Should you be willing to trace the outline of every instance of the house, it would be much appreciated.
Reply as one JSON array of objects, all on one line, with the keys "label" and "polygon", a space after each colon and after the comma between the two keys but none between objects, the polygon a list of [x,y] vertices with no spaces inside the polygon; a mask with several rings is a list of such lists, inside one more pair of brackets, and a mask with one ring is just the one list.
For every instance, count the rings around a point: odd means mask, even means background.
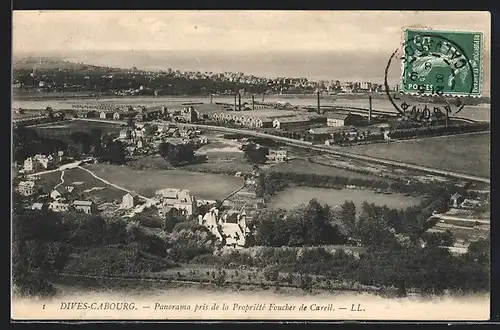
[{"label": "house", "polygon": [[273,128],[277,129],[290,130],[304,128],[309,127],[311,122],[309,117],[295,116],[293,117],[289,117],[277,118],[273,120]]},{"label": "house", "polygon": [[44,206],[44,204],[43,203],[35,202],[37,203],[33,203],[31,207],[32,210],[42,210]]},{"label": "house", "polygon": [[127,129],[122,129],[119,134],[119,138],[122,139],[130,139],[132,136],[132,131],[130,129],[126,128]]},{"label": "house", "polygon": [[41,164],[44,169],[51,169],[55,167],[55,160],[53,156],[51,155],[47,156],[43,155],[35,155],[35,160],[36,160]]},{"label": "house", "polygon": [[69,204],[60,202],[58,201],[54,201],[49,204],[49,210],[56,212],[64,212],[68,211],[69,207]]},{"label": "house", "polygon": [[101,111],[99,116],[101,120],[102,119],[113,119],[114,113],[109,111]]},{"label": "house", "polygon": [[203,216],[199,215],[199,224],[209,229],[220,241],[224,241],[226,246],[230,246],[236,248],[241,248],[245,246],[246,238],[250,231],[246,225],[246,214],[243,209],[241,212],[233,210],[228,211],[221,214],[217,208],[213,207]]},{"label": "house", "polygon": [[73,186],[66,186],[65,188],[67,192],[71,194],[74,190],[76,188]]},{"label": "house", "polygon": [[69,192],[65,189],[61,187],[59,187],[57,188],[52,190],[50,194],[50,197],[55,200],[60,200],[60,199],[65,197],[68,193]]},{"label": "house", "polygon": [[31,181],[21,181],[18,186],[18,190],[21,195],[26,196],[30,196],[34,194],[34,192],[35,182]]},{"label": "house", "polygon": [[89,214],[94,213],[96,210],[96,205],[91,201],[85,201],[77,200],[72,203],[73,207],[78,211],[85,212],[83,213]]},{"label": "house", "polygon": [[197,209],[197,205],[196,198],[190,195],[190,190],[166,188],[156,191],[155,196],[160,202],[162,206],[169,206],[177,209],[182,211],[186,215],[191,215],[195,213]]},{"label": "house", "polygon": [[461,194],[455,193],[450,197],[450,203],[451,207],[458,208],[460,205],[465,199]]},{"label": "house", "polygon": [[145,148],[143,147],[147,146],[147,142],[144,139],[140,138],[142,139],[138,139],[136,144],[137,148]]},{"label": "house", "polygon": [[30,157],[26,159],[25,160],[23,166],[24,170],[26,173],[35,172],[41,171],[43,167],[42,166],[38,161],[33,158],[35,157]]},{"label": "house", "polygon": [[350,114],[330,113],[329,113],[326,118],[326,122],[327,126],[334,127],[353,125],[359,124],[364,119],[360,116],[349,113]]},{"label": "house", "polygon": [[288,158],[287,150],[283,149],[275,150],[270,149],[268,154],[267,159],[272,162],[286,162]]},{"label": "house", "polygon": [[114,112],[112,116],[112,119],[115,120],[120,120],[124,118],[124,114],[121,112],[117,112],[119,111],[115,112]]},{"label": "house", "polygon": [[126,193],[122,198],[121,208],[124,209],[130,209],[134,207],[138,201],[137,194],[133,193]]}]

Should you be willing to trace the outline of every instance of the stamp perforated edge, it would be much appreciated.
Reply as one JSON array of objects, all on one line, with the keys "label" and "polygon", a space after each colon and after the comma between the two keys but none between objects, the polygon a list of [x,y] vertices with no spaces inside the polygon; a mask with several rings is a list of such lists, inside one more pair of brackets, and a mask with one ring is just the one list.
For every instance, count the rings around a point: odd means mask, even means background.
[{"label": "stamp perforated edge", "polygon": [[[411,26],[402,28],[402,36],[400,48],[403,50],[407,37],[408,30],[418,31],[427,32],[425,31],[436,32],[456,33],[471,34],[476,34],[480,35],[480,42],[479,63],[480,61],[478,80],[479,78],[478,87],[479,92],[471,94],[459,93],[445,93],[439,96],[444,97],[449,97],[457,99],[462,98],[479,98],[483,97],[483,87],[484,65],[483,61],[485,49],[484,44],[484,36],[482,31],[467,31],[451,29],[447,29],[439,30],[427,27],[418,26],[412,27]],[[398,92],[405,95],[429,97],[437,96],[436,94],[424,92],[424,93],[413,91],[409,91],[405,90],[404,79],[404,59],[402,55],[401,60],[401,70],[399,87]]]}]

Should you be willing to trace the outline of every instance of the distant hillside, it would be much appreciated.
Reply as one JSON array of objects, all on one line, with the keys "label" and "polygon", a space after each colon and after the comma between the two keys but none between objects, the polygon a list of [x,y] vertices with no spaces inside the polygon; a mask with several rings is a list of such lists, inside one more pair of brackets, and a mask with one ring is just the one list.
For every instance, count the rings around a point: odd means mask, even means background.
[{"label": "distant hillside", "polygon": [[79,70],[83,70],[91,68],[100,68],[97,66],[80,63],[76,63],[67,61],[54,57],[18,57],[13,59],[13,70],[22,70],[36,68],[41,70],[62,69]]}]

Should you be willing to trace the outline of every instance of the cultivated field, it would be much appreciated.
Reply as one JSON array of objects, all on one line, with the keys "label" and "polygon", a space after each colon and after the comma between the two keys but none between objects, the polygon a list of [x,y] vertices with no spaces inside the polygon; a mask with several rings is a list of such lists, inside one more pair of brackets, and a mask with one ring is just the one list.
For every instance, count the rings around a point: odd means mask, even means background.
[{"label": "cultivated field", "polygon": [[312,163],[306,160],[300,159],[296,159],[283,163],[277,164],[268,169],[268,172],[300,173],[315,174],[319,175],[332,176],[340,176],[345,177],[365,179],[374,180],[383,180],[379,177],[374,175],[359,173],[347,170],[324,165]]},{"label": "cultivated field", "polygon": [[92,164],[87,167],[98,176],[113,183],[128,189],[133,190],[142,195],[148,197],[153,196],[154,192],[159,189],[167,188],[188,189],[194,196],[205,199],[220,199],[225,197],[238,188],[244,183],[241,178],[219,174],[213,174],[189,172],[181,170],[161,170],[153,169],[139,170],[124,166],[100,164]]},{"label": "cultivated field", "polygon": [[[96,199],[96,201],[106,202],[121,201],[121,199],[126,192],[110,186],[95,178],[85,171],[78,168],[74,168],[69,170],[65,170],[63,178],[65,182],[60,185],[62,188],[70,185],[75,187],[71,195],[77,196],[80,195],[84,199]],[[42,185],[45,192],[50,193],[55,186],[61,183],[61,172],[59,171],[45,174],[40,176]]]},{"label": "cultivated field", "polygon": [[389,143],[382,143],[374,145],[362,145],[344,148],[346,151],[359,154],[416,164],[470,174],[487,177],[490,176],[490,133],[478,133],[478,134],[451,136],[432,138],[426,138],[415,140],[400,141]]},{"label": "cultivated field", "polygon": [[335,206],[341,205],[347,200],[353,201],[357,207],[358,212],[363,202],[374,203],[381,206],[386,205],[390,208],[405,208],[418,205],[422,200],[417,197],[412,197],[394,193],[389,195],[381,194],[375,194],[374,191],[367,189],[344,189],[340,190],[308,187],[292,187],[276,194],[271,200],[269,204],[269,208],[280,208],[287,209],[295,207],[300,204],[307,203],[315,197],[320,203]]}]

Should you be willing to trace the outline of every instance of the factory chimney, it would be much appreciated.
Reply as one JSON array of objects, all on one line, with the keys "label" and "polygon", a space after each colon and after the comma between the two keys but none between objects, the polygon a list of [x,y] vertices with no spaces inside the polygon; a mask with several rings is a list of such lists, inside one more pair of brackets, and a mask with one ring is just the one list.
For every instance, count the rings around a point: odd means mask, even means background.
[{"label": "factory chimney", "polygon": [[264,102],[264,92],[262,95],[262,102]]},{"label": "factory chimney", "polygon": [[234,111],[237,111],[237,97],[235,92],[234,97]]},{"label": "factory chimney", "polygon": [[255,97],[253,93],[252,96],[252,110],[255,110]]},{"label": "factory chimney", "polygon": [[317,113],[320,114],[321,114],[320,105],[320,91],[318,87],[317,92]]},{"label": "factory chimney", "polygon": [[212,92],[211,94],[210,92],[210,102],[212,105],[213,96]]},{"label": "factory chimney", "polygon": [[238,93],[238,110],[241,111],[242,111],[241,97],[241,93]]},{"label": "factory chimney", "polygon": [[368,118],[368,122],[371,123],[372,113],[372,96],[369,96],[369,105]]}]

